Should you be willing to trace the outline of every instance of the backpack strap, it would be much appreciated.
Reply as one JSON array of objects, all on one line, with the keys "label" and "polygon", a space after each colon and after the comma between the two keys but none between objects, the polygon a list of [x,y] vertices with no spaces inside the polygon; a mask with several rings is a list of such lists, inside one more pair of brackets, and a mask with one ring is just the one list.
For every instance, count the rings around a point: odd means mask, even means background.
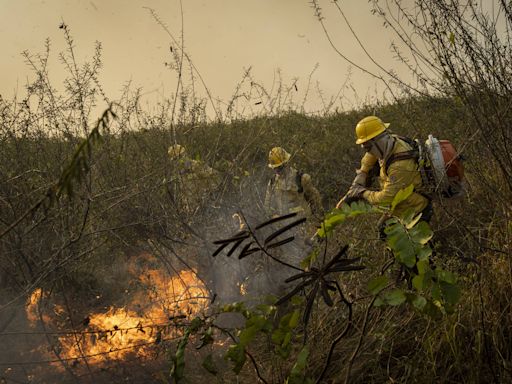
[{"label": "backpack strap", "polygon": [[295,179],[298,189],[298,193],[303,193],[302,178],[304,172],[300,170],[298,170],[296,176],[296,181]]},{"label": "backpack strap", "polygon": [[418,145],[417,141],[411,138],[404,136],[394,134],[393,136],[405,142],[414,149],[414,147],[415,149]]},{"label": "backpack strap", "polygon": [[393,135],[394,138],[400,140],[404,142],[411,148],[410,150],[393,154],[386,159],[384,166],[384,171],[387,175],[387,171],[390,165],[396,161],[406,160],[413,159],[418,162],[420,155],[419,151],[418,144],[414,139],[404,136],[398,135]]},{"label": "backpack strap", "polygon": [[[384,171],[387,173],[389,166],[396,161],[406,160],[410,159],[414,159],[418,163],[420,156],[420,152],[418,147],[413,146],[414,149],[394,154],[393,154],[387,159],[385,163],[385,167]],[[422,180],[422,186],[428,185],[428,179],[424,169],[421,166],[419,170]],[[420,189],[415,191],[427,199],[429,202],[433,200],[430,194],[424,191]]]},{"label": "backpack strap", "polygon": [[413,149],[413,150],[406,151],[393,154],[386,160],[385,165],[384,171],[387,173],[387,169],[388,170],[390,165],[395,162],[398,161],[410,159],[414,159],[417,161],[419,157],[419,154],[417,150]]}]

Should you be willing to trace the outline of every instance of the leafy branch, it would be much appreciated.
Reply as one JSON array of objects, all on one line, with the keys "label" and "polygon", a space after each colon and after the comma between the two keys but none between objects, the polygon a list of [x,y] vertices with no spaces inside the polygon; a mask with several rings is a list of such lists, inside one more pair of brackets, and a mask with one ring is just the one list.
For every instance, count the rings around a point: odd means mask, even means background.
[{"label": "leafy branch", "polygon": [[[342,258],[346,253],[348,246],[344,246],[331,260],[320,268],[312,267],[310,271],[306,271],[292,276],[284,281],[288,283],[300,279],[304,280],[296,285],[292,290],[282,297],[276,303],[277,306],[284,304],[297,294],[310,286],[311,288],[306,296],[306,305],[303,316],[303,323],[306,330],[311,313],[311,310],[316,297],[319,293],[327,306],[331,307],[335,304],[330,293],[338,291],[343,301],[344,297],[339,286],[334,278],[327,275],[335,273],[361,270],[365,268],[363,265],[351,265],[360,261],[360,258]],[[307,341],[305,335],[304,343]]]},{"label": "leafy branch", "polygon": [[34,215],[42,207],[46,212],[61,196],[65,194],[72,198],[74,185],[81,182],[90,169],[89,162],[93,145],[97,143],[101,137],[100,129],[107,131],[111,118],[116,118],[116,115],[112,109],[112,105],[110,105],[98,120],[96,125],[78,147],[72,157],[71,161],[63,171],[58,181],[47,189],[45,195],[41,198],[5,229],[0,234],[0,239],[21,223],[27,216]]}]

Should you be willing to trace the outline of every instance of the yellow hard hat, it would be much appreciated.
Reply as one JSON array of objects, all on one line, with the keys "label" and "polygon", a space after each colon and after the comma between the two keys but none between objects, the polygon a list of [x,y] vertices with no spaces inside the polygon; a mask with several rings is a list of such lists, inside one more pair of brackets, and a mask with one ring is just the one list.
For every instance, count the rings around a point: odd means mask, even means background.
[{"label": "yellow hard hat", "polygon": [[268,166],[273,169],[278,167],[288,162],[291,156],[288,152],[281,147],[275,147],[270,150],[268,158],[269,162]]},{"label": "yellow hard hat", "polygon": [[168,154],[171,159],[175,159],[178,158],[185,153],[185,147],[179,144],[173,144],[175,145],[171,145],[168,149]]},{"label": "yellow hard hat", "polygon": [[357,139],[355,144],[361,144],[377,136],[385,131],[390,124],[388,123],[383,123],[381,119],[375,116],[367,116],[358,122],[355,130]]}]

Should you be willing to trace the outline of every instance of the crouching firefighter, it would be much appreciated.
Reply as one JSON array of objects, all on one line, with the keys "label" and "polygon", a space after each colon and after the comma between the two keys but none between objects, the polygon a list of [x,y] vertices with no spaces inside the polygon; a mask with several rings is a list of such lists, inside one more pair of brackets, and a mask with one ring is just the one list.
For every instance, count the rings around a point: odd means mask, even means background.
[{"label": "crouching firefighter", "polygon": [[[337,203],[336,208],[340,208],[343,203],[349,204],[353,201],[363,199],[372,205],[390,207],[397,193],[401,190],[406,188],[412,184],[414,188],[413,193],[394,208],[393,215],[399,216],[408,210],[412,208],[416,214],[422,213],[422,220],[429,222],[433,214],[432,200],[427,195],[421,193],[423,181],[413,147],[406,139],[399,136],[390,134],[387,130],[389,123],[383,123],[381,119],[375,116],[368,116],[359,121],[355,129],[356,137],[356,144],[361,145],[365,152],[361,162],[360,169],[356,170],[356,176],[349,190],[343,198]],[[380,190],[376,191],[368,190],[368,175],[376,165],[380,166],[379,176]],[[386,220],[391,216],[385,213],[378,222],[381,237],[382,238]]]}]

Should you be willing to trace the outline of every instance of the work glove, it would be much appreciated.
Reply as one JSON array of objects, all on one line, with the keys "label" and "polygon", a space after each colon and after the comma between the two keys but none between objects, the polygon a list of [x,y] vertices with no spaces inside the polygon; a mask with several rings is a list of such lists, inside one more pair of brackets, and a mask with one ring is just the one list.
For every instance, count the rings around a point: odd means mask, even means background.
[{"label": "work glove", "polygon": [[367,189],[364,187],[358,184],[353,184],[343,198],[337,203],[336,208],[340,208],[343,203],[350,204],[355,201],[363,199],[363,194]]},{"label": "work glove", "polygon": [[352,185],[359,185],[365,187],[367,182],[367,173],[359,169],[357,170],[356,171],[356,175],[352,183]]}]

